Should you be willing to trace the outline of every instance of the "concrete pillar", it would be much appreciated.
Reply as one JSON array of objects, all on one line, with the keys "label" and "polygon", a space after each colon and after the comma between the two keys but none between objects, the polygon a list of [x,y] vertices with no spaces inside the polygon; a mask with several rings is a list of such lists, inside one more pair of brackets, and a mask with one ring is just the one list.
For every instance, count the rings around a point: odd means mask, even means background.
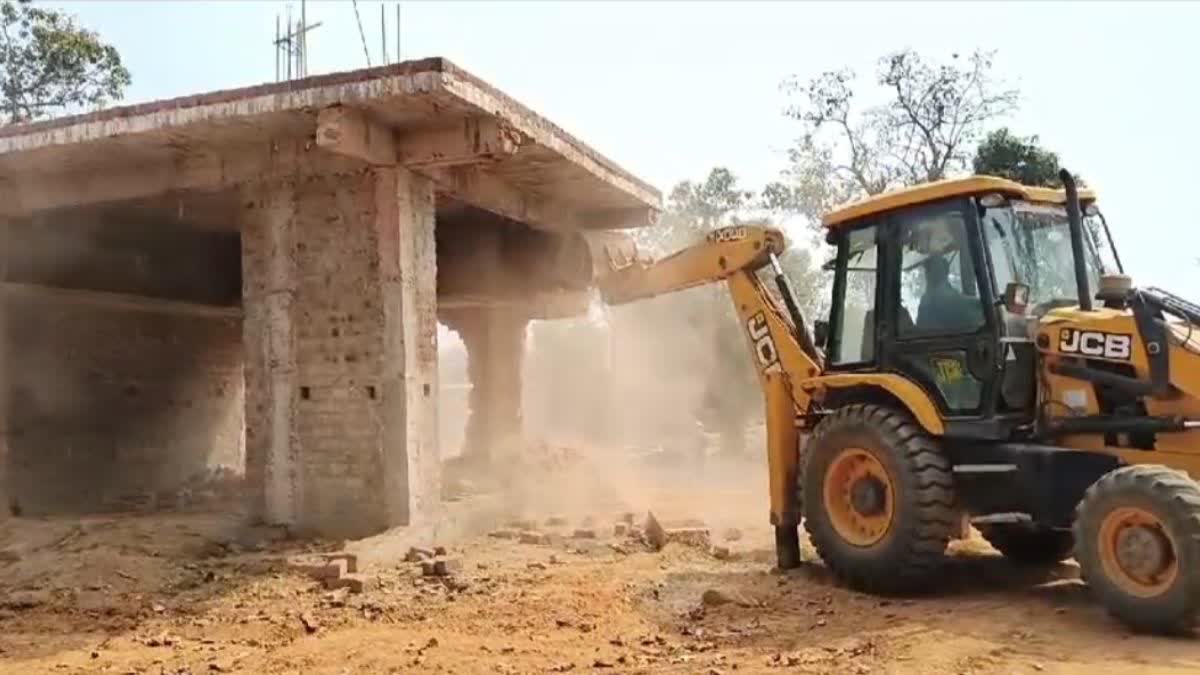
[{"label": "concrete pillar", "polygon": [[437,431],[436,261],[434,243],[434,197],[431,182],[402,169],[384,168],[356,173],[278,184],[246,192],[243,249],[247,477],[257,512],[268,522],[327,536],[362,537],[393,526],[412,524],[435,513],[440,495]]},{"label": "concrete pillar", "polygon": [[490,446],[522,433],[522,377],[526,332],[529,319],[521,312],[499,307],[489,308],[458,309],[442,313],[447,325],[459,334],[468,352],[468,373],[472,386],[469,398],[469,407],[462,458],[464,462],[487,462],[490,458]]}]

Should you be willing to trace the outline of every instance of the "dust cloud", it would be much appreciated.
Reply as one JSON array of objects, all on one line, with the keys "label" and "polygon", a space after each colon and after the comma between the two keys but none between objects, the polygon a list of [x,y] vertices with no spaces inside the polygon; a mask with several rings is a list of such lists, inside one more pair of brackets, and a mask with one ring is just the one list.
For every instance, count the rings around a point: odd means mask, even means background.
[{"label": "dust cloud", "polygon": [[711,527],[761,526],[767,523],[768,504],[761,392],[753,381],[747,345],[720,339],[730,332],[720,322],[731,321],[736,339],[743,340],[733,318],[718,310],[730,305],[724,285],[700,288],[611,308],[595,300],[587,317],[533,322],[529,328],[524,364],[523,398],[524,434],[521,439],[495,439],[485,481],[500,501],[499,511],[509,518],[535,520],[558,514],[576,522],[608,523],[614,513],[633,512],[640,521],[648,510],[665,519],[702,519]]}]

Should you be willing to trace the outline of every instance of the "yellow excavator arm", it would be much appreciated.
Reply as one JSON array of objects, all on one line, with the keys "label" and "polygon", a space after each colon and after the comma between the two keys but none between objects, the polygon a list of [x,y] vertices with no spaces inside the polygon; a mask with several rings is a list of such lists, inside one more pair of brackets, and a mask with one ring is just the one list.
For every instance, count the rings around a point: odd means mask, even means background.
[{"label": "yellow excavator arm", "polygon": [[[785,528],[799,523],[799,505],[795,497],[800,416],[810,411],[810,391],[798,384],[822,374],[823,356],[814,344],[777,257],[787,248],[783,233],[775,228],[739,225],[713,230],[703,241],[655,262],[641,258],[634,252],[607,249],[610,272],[597,283],[602,296],[609,305],[623,304],[711,283],[726,282],[752,353],[752,358],[764,392],[769,462],[772,524]],[[782,300],[776,300],[757,272],[770,265]]]}]

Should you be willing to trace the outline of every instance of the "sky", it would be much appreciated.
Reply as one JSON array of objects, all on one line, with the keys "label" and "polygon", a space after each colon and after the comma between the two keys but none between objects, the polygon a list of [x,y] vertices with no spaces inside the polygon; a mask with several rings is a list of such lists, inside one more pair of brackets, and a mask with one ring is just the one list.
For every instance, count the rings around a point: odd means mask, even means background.
[{"label": "sky", "polygon": [[[1200,25],[1200,2],[841,2],[503,2],[405,1],[401,3],[401,55],[404,59],[443,56],[505,91],[666,193],[679,180],[703,178],[712,166],[729,166],[749,188],[774,180],[785,165],[783,152],[800,130],[784,116],[780,81],[794,74],[804,79],[846,65],[869,77],[882,53],[909,47],[935,59],[979,48],[997,50],[994,74],[1021,89],[1021,109],[1003,122],[1019,134],[1034,134],[1097,191],[1128,274],[1140,285],[1157,285],[1190,297],[1200,278],[1200,219],[1185,205],[1198,177],[1200,105],[1200,51],[1194,34]],[[273,81],[276,15],[299,14],[300,2],[238,0],[90,2],[47,2],[67,9],[119,49],[133,77],[127,103]],[[351,0],[308,1],[308,22],[323,22],[310,36],[309,74],[355,69],[368,65]],[[357,1],[372,65],[381,63],[380,6],[386,7],[389,57],[395,61],[395,2]]]}]

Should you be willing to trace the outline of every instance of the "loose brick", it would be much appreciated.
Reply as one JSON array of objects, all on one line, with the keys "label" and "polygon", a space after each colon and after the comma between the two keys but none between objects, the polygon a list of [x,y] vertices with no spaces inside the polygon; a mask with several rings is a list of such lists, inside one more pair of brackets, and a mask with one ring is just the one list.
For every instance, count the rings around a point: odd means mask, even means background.
[{"label": "loose brick", "polygon": [[339,552],[340,553],[328,554],[324,558],[331,563],[344,562],[345,568],[345,572],[352,574],[358,572],[357,556],[351,553]]},{"label": "loose brick", "polygon": [[572,537],[576,539],[596,539],[596,533],[594,529],[581,528],[574,531]]},{"label": "loose brick", "polygon": [[431,559],[436,556],[435,555],[434,551],[429,549],[417,547],[411,547],[405,557],[405,562],[420,562]]},{"label": "loose brick", "polygon": [[461,573],[462,569],[462,565],[461,560],[454,558],[436,558],[436,559],[424,561],[421,564],[424,576],[435,577],[443,577]]},{"label": "loose brick", "polygon": [[287,564],[289,568],[317,580],[321,580],[339,577],[347,572],[347,561],[343,560],[328,561],[307,559],[290,559]]},{"label": "loose brick", "polygon": [[435,560],[434,571],[439,576],[447,576],[453,574],[458,574],[462,572],[462,565],[461,560],[454,558],[445,558]]},{"label": "loose brick", "polygon": [[709,532],[706,528],[692,527],[686,528],[672,528],[665,531],[666,543],[676,543],[697,548],[708,549],[710,545],[710,537]]},{"label": "loose brick", "polygon": [[628,527],[625,523],[621,522],[614,525],[614,536],[618,536],[618,537],[626,535]]},{"label": "loose brick", "polygon": [[523,544],[544,545],[550,543],[549,537],[544,533],[536,531],[529,531],[521,533],[519,541]]},{"label": "loose brick", "polygon": [[[647,542],[655,550],[661,550],[667,543],[674,543],[702,548],[707,550],[710,546],[710,537],[708,529],[703,527],[679,527],[665,528],[652,513],[648,513],[645,525],[645,534]],[[693,520],[683,522],[698,522]]]},{"label": "loose brick", "polygon": [[495,530],[489,533],[489,536],[493,538],[510,540],[519,538],[519,532],[514,529],[503,529]]},{"label": "loose brick", "polygon": [[358,594],[370,590],[374,590],[377,586],[377,581],[372,577],[367,577],[356,574],[348,574],[337,578],[325,579],[325,587],[330,590],[334,590],[342,588],[346,588],[352,593]]}]

